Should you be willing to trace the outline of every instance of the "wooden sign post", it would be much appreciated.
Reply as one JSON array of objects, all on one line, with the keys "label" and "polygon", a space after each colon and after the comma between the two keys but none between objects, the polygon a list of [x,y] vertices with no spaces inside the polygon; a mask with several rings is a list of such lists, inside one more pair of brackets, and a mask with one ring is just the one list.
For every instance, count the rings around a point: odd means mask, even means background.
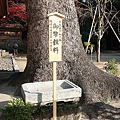
[{"label": "wooden sign post", "polygon": [[53,120],[56,120],[56,82],[57,78],[56,67],[56,62],[58,61],[62,61],[62,18],[66,17],[65,16],[59,13],[55,12],[54,13],[48,14],[49,20],[49,62],[53,62]]}]

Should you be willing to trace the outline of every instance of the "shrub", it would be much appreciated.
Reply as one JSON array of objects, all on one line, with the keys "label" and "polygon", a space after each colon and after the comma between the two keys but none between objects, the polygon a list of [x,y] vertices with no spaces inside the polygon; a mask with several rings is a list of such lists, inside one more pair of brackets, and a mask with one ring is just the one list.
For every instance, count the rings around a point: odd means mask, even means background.
[{"label": "shrub", "polygon": [[5,106],[5,109],[0,108],[0,110],[5,118],[7,120],[31,120],[32,119],[32,115],[36,110],[36,109],[32,104],[28,102],[26,103],[20,98],[16,98],[12,97],[12,101],[11,99],[8,103],[9,104]]},{"label": "shrub", "polygon": [[114,59],[110,59],[110,61],[109,59],[107,63],[104,64],[106,65],[102,68],[104,69],[108,72],[114,74],[115,75],[119,75],[118,65],[117,67],[116,62],[116,60]]}]

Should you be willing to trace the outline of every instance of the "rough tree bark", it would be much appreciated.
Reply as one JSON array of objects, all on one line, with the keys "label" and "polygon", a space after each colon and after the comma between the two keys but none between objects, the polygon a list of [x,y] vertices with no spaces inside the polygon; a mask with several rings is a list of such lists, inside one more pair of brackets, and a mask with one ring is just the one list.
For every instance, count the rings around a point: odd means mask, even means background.
[{"label": "rough tree bark", "polygon": [[81,40],[80,38],[80,34],[78,20],[73,0],[40,0],[28,0],[27,3],[28,25],[28,37],[27,52],[28,50],[27,57],[27,66],[25,70],[26,80],[26,82],[41,81],[48,81],[52,80],[52,63],[49,63],[48,58],[48,21],[47,14],[49,13],[56,12],[56,11],[60,13],[65,15],[65,17],[63,21],[63,55],[62,62],[58,62],[57,65],[57,79],[59,80],[63,79],[67,79],[82,87],[83,91],[83,95],[84,101],[85,103],[89,103],[101,101],[109,100],[120,97],[120,78],[117,77],[106,73],[97,68],[89,59],[86,54]]}]

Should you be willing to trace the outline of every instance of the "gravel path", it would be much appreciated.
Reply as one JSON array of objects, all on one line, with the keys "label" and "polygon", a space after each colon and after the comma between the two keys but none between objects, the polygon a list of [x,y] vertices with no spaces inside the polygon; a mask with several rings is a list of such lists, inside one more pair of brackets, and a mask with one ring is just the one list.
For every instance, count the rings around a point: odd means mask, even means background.
[{"label": "gravel path", "polygon": [[14,69],[13,68],[12,57],[11,56],[7,56],[5,57],[1,57],[0,60],[0,71],[13,71]]}]

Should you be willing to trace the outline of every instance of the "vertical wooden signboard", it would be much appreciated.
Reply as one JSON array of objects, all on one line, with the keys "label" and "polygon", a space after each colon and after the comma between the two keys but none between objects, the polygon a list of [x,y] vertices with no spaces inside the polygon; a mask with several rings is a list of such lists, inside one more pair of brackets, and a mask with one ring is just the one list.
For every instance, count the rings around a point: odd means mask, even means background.
[{"label": "vertical wooden signboard", "polygon": [[53,120],[56,120],[56,82],[57,78],[56,71],[56,62],[58,61],[62,61],[62,18],[64,18],[64,15],[63,15],[59,13],[56,12],[48,14],[49,20],[49,62],[53,62]]}]

